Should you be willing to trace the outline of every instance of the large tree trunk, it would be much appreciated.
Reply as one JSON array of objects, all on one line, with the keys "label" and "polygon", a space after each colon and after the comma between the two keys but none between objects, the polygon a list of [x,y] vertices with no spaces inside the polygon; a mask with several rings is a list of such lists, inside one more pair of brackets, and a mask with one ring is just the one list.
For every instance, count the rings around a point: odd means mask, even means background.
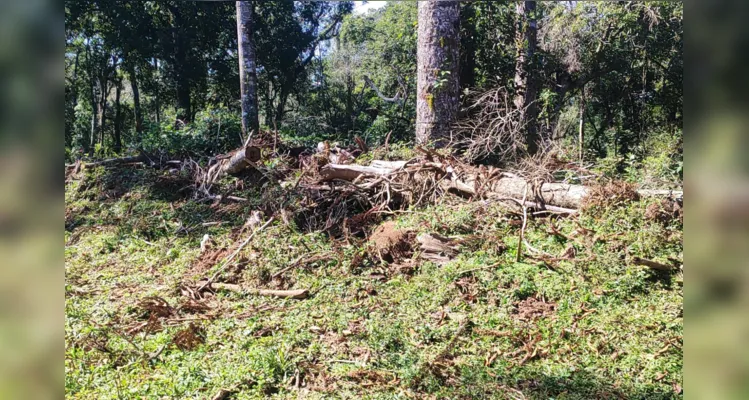
[{"label": "large tree trunk", "polygon": [[253,34],[254,28],[254,6],[252,2],[248,1],[236,1],[237,23],[238,49],[241,95],[241,114],[242,132],[246,137],[252,133],[257,133],[259,129],[257,93],[256,56]]},{"label": "large tree trunk", "polygon": [[419,144],[432,140],[443,146],[449,137],[451,125],[457,117],[459,105],[459,24],[460,6],[458,1],[437,1],[432,0],[418,2],[417,95],[416,139]]},{"label": "large tree trunk", "polygon": [[116,153],[120,152],[122,148],[121,133],[121,125],[122,121],[121,104],[120,99],[121,101],[122,82],[120,78],[116,83],[115,109],[114,126],[114,138],[113,148]]},{"label": "large tree trunk", "polygon": [[516,107],[521,110],[521,121],[524,125],[526,132],[526,140],[528,152],[533,155],[538,151],[539,139],[537,123],[538,109],[536,102],[538,95],[538,87],[534,57],[537,44],[537,28],[535,16],[536,1],[521,1],[516,4],[517,21],[516,44],[517,50],[516,69],[514,81],[515,85],[515,94],[514,103]]},{"label": "large tree trunk", "polygon": [[133,95],[133,102],[135,121],[135,129],[136,133],[139,138],[143,131],[143,124],[142,111],[141,107],[139,89],[137,81],[136,71],[134,63],[130,63],[128,66],[128,75]]}]

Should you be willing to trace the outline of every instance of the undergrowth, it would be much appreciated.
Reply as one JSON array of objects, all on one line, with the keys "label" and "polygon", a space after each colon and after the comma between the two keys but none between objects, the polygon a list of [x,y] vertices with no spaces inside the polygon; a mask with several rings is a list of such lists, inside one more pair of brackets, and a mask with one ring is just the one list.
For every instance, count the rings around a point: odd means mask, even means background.
[{"label": "undergrowth", "polygon": [[[489,398],[506,399],[680,398],[682,377],[683,273],[658,273],[628,262],[635,256],[663,262],[682,259],[683,229],[678,219],[650,219],[645,213],[654,200],[621,201],[613,205],[597,202],[576,218],[540,217],[529,219],[524,238],[533,249],[525,248],[520,262],[516,262],[522,217],[499,204],[454,202],[447,197],[442,203],[389,216],[399,228],[468,239],[457,257],[443,266],[421,260],[414,254],[410,270],[386,265],[368,253],[365,237],[332,238],[279,219],[257,234],[237,258],[239,264],[221,277],[271,289],[310,289],[310,299],[288,300],[224,292],[194,300],[186,289],[215,271],[214,252],[230,249],[250,233],[242,227],[252,211],[261,208],[264,189],[247,185],[233,194],[250,200],[245,203],[195,202],[183,188],[189,179],[174,172],[129,167],[117,169],[93,169],[66,183],[65,267],[66,271],[65,386],[67,398],[92,399],[127,398],[210,398],[224,388],[236,399],[267,398]],[[161,313],[143,303],[154,298],[162,299]],[[274,280],[270,277],[293,263],[297,264]],[[209,236],[208,248],[201,255],[201,240]]]}]

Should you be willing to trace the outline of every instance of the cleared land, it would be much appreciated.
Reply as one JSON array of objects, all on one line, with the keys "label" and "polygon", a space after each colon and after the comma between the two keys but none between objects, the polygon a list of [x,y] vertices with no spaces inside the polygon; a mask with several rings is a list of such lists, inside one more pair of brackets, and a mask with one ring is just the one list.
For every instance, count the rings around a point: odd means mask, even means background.
[{"label": "cleared land", "polygon": [[[280,216],[262,230],[258,229],[268,218],[246,224],[253,212],[288,194],[268,186],[246,185],[231,192],[247,202],[195,202],[184,189],[191,179],[178,171],[137,166],[93,167],[67,180],[65,249],[66,287],[66,391],[68,398],[383,398],[495,398],[502,399],[681,398],[684,278],[678,260],[682,259],[682,222],[660,199],[604,202],[587,208],[575,217],[539,216],[527,220],[522,261],[516,259],[523,214],[491,201],[468,202],[447,197],[437,204],[394,213],[351,217],[347,226],[351,234],[334,237],[310,229],[302,220]],[[458,252],[439,264],[423,259],[417,236],[437,234],[453,239]],[[205,288],[199,284],[221,269],[216,282],[266,290],[309,290],[308,298],[300,300]],[[637,264],[636,257],[674,266],[671,271],[660,271]],[[222,263],[255,230],[254,236],[229,263]]]}]

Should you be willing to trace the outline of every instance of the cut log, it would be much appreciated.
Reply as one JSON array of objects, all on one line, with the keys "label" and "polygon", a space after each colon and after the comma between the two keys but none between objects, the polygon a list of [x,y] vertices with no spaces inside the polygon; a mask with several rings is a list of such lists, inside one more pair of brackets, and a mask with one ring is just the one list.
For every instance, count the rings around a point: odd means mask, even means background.
[{"label": "cut log", "polygon": [[421,256],[422,258],[440,264],[448,262],[458,254],[459,250],[459,246],[455,240],[436,234],[423,234],[416,237],[416,240],[420,243]]},{"label": "cut log", "polygon": [[[386,161],[374,160],[370,166],[327,164],[320,169],[321,181],[345,180],[350,182],[365,177],[377,178],[386,177],[400,171],[406,170],[410,172],[425,170],[440,172],[441,179],[437,182],[443,189],[467,197],[471,197],[479,195],[489,197],[518,199],[525,198],[529,200],[526,204],[540,208],[547,206],[557,207],[558,211],[564,213],[580,208],[586,198],[591,192],[591,188],[581,185],[558,183],[544,183],[536,185],[522,178],[500,173],[487,178],[486,174],[470,166],[461,167],[433,162],[416,163],[410,164],[405,161]],[[683,191],[669,190],[638,190],[637,194],[643,197],[670,196],[679,199],[683,198]]]},{"label": "cut log", "polygon": [[237,284],[219,283],[214,282],[206,285],[207,281],[201,281],[197,283],[201,287],[205,285],[219,290],[224,290],[242,294],[266,296],[269,297],[275,297],[297,299],[305,299],[309,297],[309,290],[305,289],[291,290],[273,290],[263,289],[247,288]]},{"label": "cut log", "polygon": [[390,168],[380,168],[371,166],[349,165],[329,164],[322,167],[320,171],[320,174],[323,181],[330,181],[338,179],[348,181],[353,181],[362,175],[377,176],[385,176],[395,171]]},{"label": "cut log", "polygon": [[236,174],[254,165],[254,163],[261,159],[261,152],[259,148],[254,146],[246,146],[231,152],[224,156],[220,156],[217,163],[210,167],[207,174],[207,183],[212,183],[227,174]]}]

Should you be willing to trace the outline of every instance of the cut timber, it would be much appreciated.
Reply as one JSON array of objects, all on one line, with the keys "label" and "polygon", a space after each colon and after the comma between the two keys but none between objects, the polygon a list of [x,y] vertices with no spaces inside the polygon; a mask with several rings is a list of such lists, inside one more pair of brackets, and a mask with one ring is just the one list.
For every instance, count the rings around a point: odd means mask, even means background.
[{"label": "cut timber", "polygon": [[443,264],[449,261],[459,253],[459,246],[455,240],[436,234],[423,234],[416,237],[416,239],[420,245],[420,249],[422,252],[421,257],[439,264]]},{"label": "cut timber", "polygon": [[198,282],[199,287],[206,286],[212,287],[219,290],[224,290],[242,294],[257,295],[271,297],[275,297],[297,299],[305,299],[309,297],[309,292],[307,289],[289,290],[273,290],[263,289],[247,288],[236,284],[220,283],[211,283],[207,285],[207,280]]},{"label": "cut timber", "polygon": [[[321,181],[343,180],[351,182],[369,178],[386,178],[392,181],[397,173],[407,172],[408,174],[430,171],[436,172],[439,177],[437,184],[444,189],[465,197],[477,196],[504,199],[527,199],[526,205],[535,205],[542,209],[546,206],[556,207],[558,212],[568,213],[572,210],[579,209],[588,195],[592,193],[591,188],[581,185],[558,183],[546,183],[534,184],[522,178],[505,174],[487,174],[479,169],[466,165],[454,165],[437,162],[424,162],[386,161],[374,160],[370,166],[329,164],[320,169]],[[683,199],[683,192],[672,190],[638,190],[637,194],[642,197],[670,196],[679,199]]]},{"label": "cut timber", "polygon": [[221,156],[219,161],[210,168],[207,174],[207,179],[208,183],[213,183],[221,177],[227,174],[236,174],[248,168],[261,159],[261,152],[259,148],[254,146],[246,146],[231,152],[224,156]]},{"label": "cut timber", "polygon": [[329,164],[321,167],[320,174],[323,181],[329,181],[337,179],[348,181],[353,181],[362,175],[381,176],[387,175],[395,171],[390,168],[381,168],[370,166],[351,165]]}]

